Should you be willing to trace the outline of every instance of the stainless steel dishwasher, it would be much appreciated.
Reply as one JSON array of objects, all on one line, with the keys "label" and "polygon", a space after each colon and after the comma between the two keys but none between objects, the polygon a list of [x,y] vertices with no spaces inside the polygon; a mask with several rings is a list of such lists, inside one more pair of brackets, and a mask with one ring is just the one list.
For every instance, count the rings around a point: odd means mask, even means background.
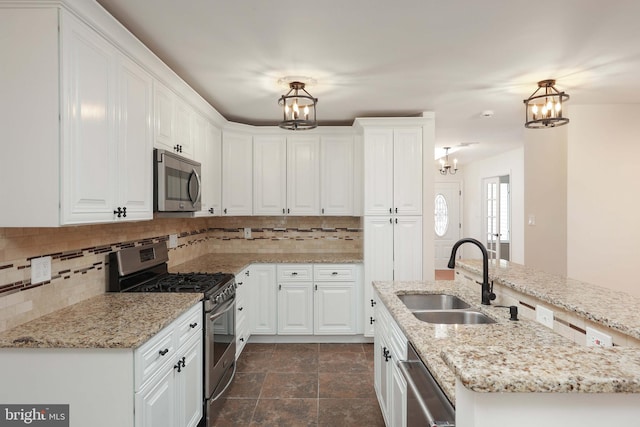
[{"label": "stainless steel dishwasher", "polygon": [[399,367],[407,383],[407,427],[417,426],[442,427],[455,427],[455,410],[439,386],[418,355],[412,344],[408,343],[407,361],[398,361]]}]

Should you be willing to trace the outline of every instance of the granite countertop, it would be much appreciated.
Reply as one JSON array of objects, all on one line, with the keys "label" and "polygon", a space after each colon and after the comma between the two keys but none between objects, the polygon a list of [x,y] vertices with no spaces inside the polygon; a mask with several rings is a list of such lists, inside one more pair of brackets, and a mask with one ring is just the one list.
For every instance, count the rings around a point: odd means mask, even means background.
[{"label": "granite countertop", "polygon": [[137,348],[173,321],[203,298],[202,293],[106,293],[75,304],[15,327],[0,334],[0,348],[132,348]]},{"label": "granite countertop", "polygon": [[221,272],[238,274],[252,263],[363,263],[362,254],[354,253],[210,253],[199,257],[187,262],[170,267],[170,271],[176,273],[199,272],[206,272],[210,273]]},{"label": "granite countertop", "polygon": [[[489,261],[489,273],[490,279],[524,294],[532,296],[550,304],[564,309],[584,318],[603,325],[640,340],[640,322],[638,316],[638,307],[640,307],[640,298],[629,294],[561,276],[543,272],[516,263],[504,261]],[[455,266],[474,273],[482,275],[482,260],[457,260]]]},{"label": "granite countertop", "polygon": [[[639,349],[622,347],[606,348],[582,347],[534,321],[525,319],[516,322],[510,321],[508,309],[494,306],[480,306],[480,291],[452,281],[431,282],[374,282],[374,287],[385,305],[449,398],[455,402],[455,381],[458,377],[465,387],[475,392],[586,392],[590,393],[623,392],[640,393],[640,353]],[[423,322],[414,317],[396,295],[412,293],[443,293],[456,295],[494,319],[498,323],[481,325],[439,325]]]}]

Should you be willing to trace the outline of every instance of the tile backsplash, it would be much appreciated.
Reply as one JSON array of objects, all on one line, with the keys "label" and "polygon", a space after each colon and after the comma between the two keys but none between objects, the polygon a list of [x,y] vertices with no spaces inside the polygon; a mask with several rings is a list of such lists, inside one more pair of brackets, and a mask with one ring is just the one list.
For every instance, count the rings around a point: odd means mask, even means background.
[{"label": "tile backsplash", "polygon": [[[178,247],[169,251],[170,265],[176,265],[207,253],[324,253],[362,253],[362,226],[360,217],[209,217],[205,218],[157,218],[151,221],[52,228],[0,228],[0,331],[4,330],[104,292],[106,288],[108,253],[121,248],[168,240],[170,234],[178,234]],[[43,256],[52,256],[52,279],[38,284],[31,284],[30,259]],[[244,239],[244,228],[251,228],[251,239]]]}]

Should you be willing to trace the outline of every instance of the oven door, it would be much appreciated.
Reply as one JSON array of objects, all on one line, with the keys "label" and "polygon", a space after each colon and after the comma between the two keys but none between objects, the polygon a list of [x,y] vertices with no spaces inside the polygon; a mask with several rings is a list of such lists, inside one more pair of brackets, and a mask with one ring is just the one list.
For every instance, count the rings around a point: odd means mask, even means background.
[{"label": "oven door", "polygon": [[205,330],[205,398],[215,400],[226,388],[231,381],[235,364],[236,341],[235,332],[235,295],[231,299],[217,306],[212,311],[204,313],[206,317]]},{"label": "oven door", "polygon": [[201,167],[199,163],[174,154],[165,150],[155,150],[155,171],[154,178],[156,201],[156,211],[176,212],[183,211],[188,212],[201,210]]}]

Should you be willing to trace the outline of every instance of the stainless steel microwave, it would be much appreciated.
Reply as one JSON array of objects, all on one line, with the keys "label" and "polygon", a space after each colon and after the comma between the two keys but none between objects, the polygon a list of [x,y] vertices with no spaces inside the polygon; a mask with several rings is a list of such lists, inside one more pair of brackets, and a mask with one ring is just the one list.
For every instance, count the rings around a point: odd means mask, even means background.
[{"label": "stainless steel microwave", "polygon": [[201,163],[188,159],[166,150],[154,149],[154,212],[194,212],[201,210]]}]

